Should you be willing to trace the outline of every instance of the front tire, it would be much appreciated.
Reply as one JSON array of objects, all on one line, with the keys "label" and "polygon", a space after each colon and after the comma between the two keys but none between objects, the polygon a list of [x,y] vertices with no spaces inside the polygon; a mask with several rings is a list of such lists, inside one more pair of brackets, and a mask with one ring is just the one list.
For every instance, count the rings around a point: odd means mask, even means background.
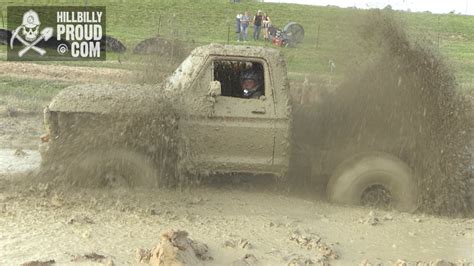
[{"label": "front tire", "polygon": [[152,160],[148,157],[137,152],[121,149],[111,149],[109,150],[88,152],[77,157],[68,164],[65,175],[67,183],[71,183],[75,185],[87,187],[126,186],[131,187],[145,186],[150,187],[157,186],[159,179],[158,172]]},{"label": "front tire", "polygon": [[337,203],[356,205],[369,205],[379,207],[390,207],[402,211],[412,212],[417,209],[417,184],[412,171],[406,164],[396,157],[383,153],[372,153],[368,154],[360,154],[342,163],[330,178],[327,188],[327,194],[329,201]]}]

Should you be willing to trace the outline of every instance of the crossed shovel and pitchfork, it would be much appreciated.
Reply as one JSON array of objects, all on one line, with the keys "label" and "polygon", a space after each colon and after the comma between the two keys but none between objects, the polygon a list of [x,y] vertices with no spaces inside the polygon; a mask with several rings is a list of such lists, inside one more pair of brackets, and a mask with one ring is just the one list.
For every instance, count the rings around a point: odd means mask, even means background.
[{"label": "crossed shovel and pitchfork", "polygon": [[41,40],[48,41],[53,35],[53,28],[49,27],[44,28],[40,33],[40,35],[37,39],[32,42],[31,43],[23,39],[19,34],[19,33],[23,26],[19,26],[14,30],[12,34],[12,38],[10,40],[10,45],[12,50],[13,48],[13,44],[15,39],[19,40],[20,42],[26,46],[21,50],[20,50],[18,54],[20,58],[21,57],[27,52],[31,49],[35,51],[41,55],[41,56],[45,54],[46,52],[45,50],[41,48],[36,46]]}]

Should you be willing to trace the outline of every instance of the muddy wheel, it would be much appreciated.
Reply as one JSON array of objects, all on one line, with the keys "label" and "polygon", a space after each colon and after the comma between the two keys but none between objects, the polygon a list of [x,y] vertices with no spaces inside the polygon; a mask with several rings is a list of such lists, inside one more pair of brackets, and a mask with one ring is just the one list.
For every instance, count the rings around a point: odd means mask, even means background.
[{"label": "muddy wheel", "polygon": [[66,170],[66,182],[71,183],[75,185],[89,187],[120,186],[127,186],[131,187],[144,186],[158,186],[158,171],[150,158],[136,152],[118,149],[113,150],[89,152],[77,157],[71,162]]},{"label": "muddy wheel", "polygon": [[413,212],[417,207],[417,184],[410,168],[404,163],[396,157],[382,153],[372,153],[368,154],[361,154],[342,163],[331,177],[327,187],[327,194],[329,201],[337,203],[360,205],[365,205],[384,208],[393,208],[402,211]]}]

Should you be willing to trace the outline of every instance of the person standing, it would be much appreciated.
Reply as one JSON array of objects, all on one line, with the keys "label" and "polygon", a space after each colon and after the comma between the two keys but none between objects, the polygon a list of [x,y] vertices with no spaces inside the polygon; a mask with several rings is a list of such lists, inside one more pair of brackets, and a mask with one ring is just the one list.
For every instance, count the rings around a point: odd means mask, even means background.
[{"label": "person standing", "polygon": [[262,11],[260,10],[259,9],[257,13],[254,17],[253,20],[254,28],[253,37],[255,41],[259,40],[260,33],[261,29],[263,16],[262,15]]},{"label": "person standing", "polygon": [[270,17],[266,14],[268,13],[264,13],[263,18],[263,25],[264,37],[265,41],[268,41],[269,39],[269,27],[271,26],[271,22]]},{"label": "person standing", "polygon": [[243,15],[240,12],[238,15],[237,13],[236,20],[236,30],[237,40],[239,43],[242,39],[241,28],[241,19]]},{"label": "person standing", "polygon": [[240,21],[241,29],[242,39],[245,43],[247,40],[248,28],[250,21],[250,17],[248,12],[246,11],[245,11],[243,16],[241,17]]}]

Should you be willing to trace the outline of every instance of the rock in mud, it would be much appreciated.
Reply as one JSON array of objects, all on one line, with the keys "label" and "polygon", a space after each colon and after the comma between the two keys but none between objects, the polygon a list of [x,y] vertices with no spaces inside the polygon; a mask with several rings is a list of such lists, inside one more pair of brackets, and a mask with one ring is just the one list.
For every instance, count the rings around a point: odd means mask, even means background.
[{"label": "rock in mud", "polygon": [[140,263],[149,263],[151,256],[151,250],[147,249],[144,249],[138,248],[135,253],[135,257],[137,262]]},{"label": "rock in mud", "polygon": [[370,211],[367,217],[363,219],[360,219],[359,222],[363,224],[366,224],[374,226],[380,223],[380,219],[378,218],[376,213],[374,211]]},{"label": "rock in mud", "polygon": [[67,224],[94,224],[94,221],[89,217],[80,215],[76,215],[67,220]]},{"label": "rock in mud", "polygon": [[420,260],[418,263],[417,261],[415,265],[418,266],[430,266],[430,264],[426,262],[422,262]]},{"label": "rock in mud", "polygon": [[321,239],[322,238],[316,235],[303,235],[300,231],[296,230],[292,232],[289,239],[295,242],[302,247],[303,247],[309,250],[315,248],[317,248]]},{"label": "rock in mud", "polygon": [[244,239],[240,239],[238,242],[238,246],[242,249],[251,249],[253,247],[248,240]]},{"label": "rock in mud", "polygon": [[138,249],[136,253],[136,258],[139,263],[147,263],[151,265],[202,265],[202,260],[212,260],[212,257],[208,253],[208,248],[206,244],[189,239],[187,231],[170,229],[162,232],[160,238],[161,242],[157,246],[150,250]]},{"label": "rock in mud", "polygon": [[83,255],[73,255],[73,256],[71,260],[73,262],[89,262],[87,261],[98,262],[103,263],[107,261],[107,257],[103,255],[93,252],[89,253],[87,253]]},{"label": "rock in mud", "polygon": [[252,254],[246,254],[244,257],[238,260],[233,262],[231,265],[234,266],[248,266],[257,265],[258,263],[258,261],[256,257]]},{"label": "rock in mud", "polygon": [[339,258],[339,256],[332,247],[324,243],[319,243],[317,248],[318,256],[325,260],[330,259],[334,259],[334,260]]},{"label": "rock in mud", "polygon": [[408,262],[402,259],[398,259],[394,264],[394,266],[407,266],[408,264]]},{"label": "rock in mud", "polygon": [[193,240],[192,239],[190,243],[197,257],[204,261],[213,260],[213,256],[212,258],[209,254],[209,247],[204,243]]},{"label": "rock in mud", "polygon": [[[290,240],[294,241],[300,246],[308,250],[316,250],[316,255],[315,260],[316,262],[325,264],[331,259],[338,259],[339,256],[330,245],[322,242],[320,237],[316,235],[303,235],[300,231],[296,230],[290,235]],[[299,264],[294,264],[297,265]]]},{"label": "rock in mud", "polygon": [[223,247],[236,248],[246,249],[250,249],[253,247],[251,243],[246,239],[240,238],[242,239],[234,240],[227,240],[223,243]]},{"label": "rock in mud", "polygon": [[294,254],[290,256],[283,259],[286,261],[287,261],[287,266],[303,266],[316,265],[315,261],[310,258],[299,255]]},{"label": "rock in mud", "polygon": [[24,157],[28,155],[23,149],[19,148],[17,148],[14,153],[15,156],[20,157]]},{"label": "rock in mud", "polygon": [[235,241],[231,240],[227,240],[221,245],[224,247],[231,248],[235,248],[236,246],[236,245]]},{"label": "rock in mud", "polygon": [[21,264],[21,266],[49,266],[55,264],[55,260],[42,261],[38,261],[38,260],[36,261],[32,261]]}]

